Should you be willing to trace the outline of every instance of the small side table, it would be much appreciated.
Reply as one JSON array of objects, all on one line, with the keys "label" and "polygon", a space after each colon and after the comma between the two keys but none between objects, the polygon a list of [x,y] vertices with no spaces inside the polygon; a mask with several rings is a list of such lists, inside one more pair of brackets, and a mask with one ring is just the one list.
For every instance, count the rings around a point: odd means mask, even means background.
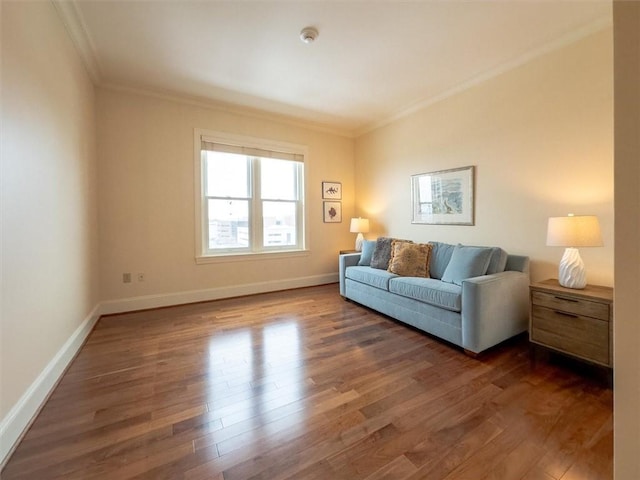
[{"label": "small side table", "polygon": [[613,367],[612,330],[613,326],[613,289],[605,286],[588,285],[585,289],[571,289],[560,286],[555,278],[530,285],[530,319],[529,338],[532,343],[592,363],[609,368]]},{"label": "small side table", "polygon": [[340,249],[339,254],[344,254],[361,253],[354,249],[349,249],[351,250],[341,250]]}]

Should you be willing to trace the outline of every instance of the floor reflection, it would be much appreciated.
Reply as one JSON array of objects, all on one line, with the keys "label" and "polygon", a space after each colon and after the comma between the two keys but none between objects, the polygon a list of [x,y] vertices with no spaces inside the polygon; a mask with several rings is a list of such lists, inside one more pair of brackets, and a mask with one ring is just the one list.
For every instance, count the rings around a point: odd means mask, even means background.
[{"label": "floor reflection", "polygon": [[[206,391],[206,399],[210,419],[219,417],[224,428],[233,427],[240,431],[249,432],[258,425],[264,426],[261,435],[285,428],[294,428],[304,419],[305,369],[299,326],[295,321],[290,320],[266,325],[227,331],[215,335],[209,340]],[[216,433],[216,436],[224,437],[224,433]]]}]

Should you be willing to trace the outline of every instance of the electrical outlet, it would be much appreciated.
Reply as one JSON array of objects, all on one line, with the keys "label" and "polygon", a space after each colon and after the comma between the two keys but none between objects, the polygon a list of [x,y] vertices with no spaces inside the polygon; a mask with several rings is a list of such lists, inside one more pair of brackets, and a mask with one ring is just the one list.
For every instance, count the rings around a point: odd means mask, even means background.
[{"label": "electrical outlet", "polygon": [[123,283],[131,283],[131,273],[123,273],[122,278]]},{"label": "electrical outlet", "polygon": [[137,276],[138,282],[142,282],[145,281],[145,274],[143,273],[138,273]]}]

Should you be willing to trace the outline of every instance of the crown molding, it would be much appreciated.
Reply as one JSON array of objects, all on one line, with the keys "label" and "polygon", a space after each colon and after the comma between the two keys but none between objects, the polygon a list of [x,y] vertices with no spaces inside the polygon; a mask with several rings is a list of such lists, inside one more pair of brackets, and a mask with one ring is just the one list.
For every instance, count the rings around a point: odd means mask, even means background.
[{"label": "crown molding", "polygon": [[96,50],[80,13],[74,0],[50,0],[62,21],[73,43],[76,48],[91,79],[95,85],[100,85],[102,77]]},{"label": "crown molding", "polygon": [[176,92],[136,87],[113,83],[102,83],[97,86],[107,91],[143,96],[213,110],[220,112],[270,121],[314,131],[349,138],[354,138],[354,131],[346,128],[342,128],[311,121],[296,117],[272,112],[265,110],[242,106],[207,98],[191,96]]},{"label": "crown molding", "polygon": [[562,48],[613,25],[612,15],[608,15],[591,22],[556,39],[531,50],[510,61],[501,64],[476,76],[471,79],[441,93],[422,100],[405,108],[385,119],[355,131],[353,136],[358,137],[390,124],[448,98],[527,63],[534,59]]}]

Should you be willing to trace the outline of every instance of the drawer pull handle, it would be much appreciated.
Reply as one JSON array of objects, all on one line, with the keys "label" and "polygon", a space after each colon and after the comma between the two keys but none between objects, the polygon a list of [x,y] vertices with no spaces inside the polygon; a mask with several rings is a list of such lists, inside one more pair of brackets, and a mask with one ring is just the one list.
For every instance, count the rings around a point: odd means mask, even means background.
[{"label": "drawer pull handle", "polygon": [[556,296],[555,297],[556,299],[564,301],[577,303],[579,300],[567,298]]},{"label": "drawer pull handle", "polygon": [[555,313],[559,315],[565,316],[573,318],[578,318],[579,316],[577,315],[564,312],[560,311],[554,310]]}]

